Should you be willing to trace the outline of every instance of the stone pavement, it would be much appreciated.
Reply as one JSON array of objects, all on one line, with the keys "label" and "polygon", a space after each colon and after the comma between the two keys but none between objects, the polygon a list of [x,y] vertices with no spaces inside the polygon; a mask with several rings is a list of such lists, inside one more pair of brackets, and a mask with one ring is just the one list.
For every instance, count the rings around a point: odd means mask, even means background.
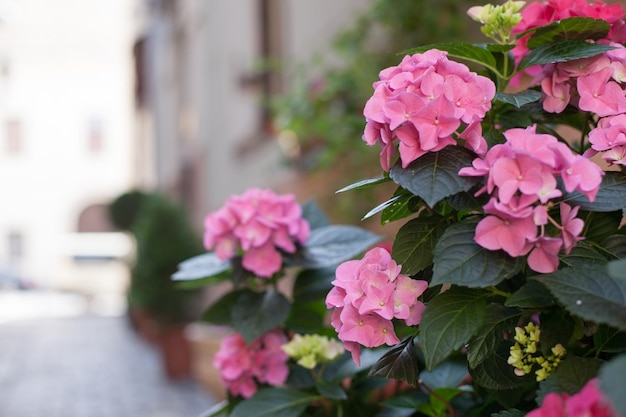
[{"label": "stone pavement", "polygon": [[169,382],[163,377],[157,351],[151,346],[139,339],[130,329],[125,317],[99,317],[88,313],[71,317],[34,318],[0,321],[0,417],[197,417],[213,405],[214,401],[193,381]]}]

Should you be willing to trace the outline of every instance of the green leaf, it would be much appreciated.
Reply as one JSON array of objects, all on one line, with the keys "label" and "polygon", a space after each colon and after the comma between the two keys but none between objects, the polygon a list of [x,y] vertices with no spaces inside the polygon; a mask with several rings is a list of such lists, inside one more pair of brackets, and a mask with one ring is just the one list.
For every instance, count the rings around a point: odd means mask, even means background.
[{"label": "green leaf", "polygon": [[428,404],[424,404],[418,407],[419,411],[433,417],[442,417],[447,414],[445,413],[447,409],[449,401],[464,391],[457,388],[440,388],[434,390],[433,394],[430,396],[430,400]]},{"label": "green leaf", "polygon": [[182,262],[178,265],[178,271],[172,275],[172,280],[193,280],[213,276],[223,272],[231,268],[231,264],[229,260],[220,260],[215,253],[211,252],[192,257]]},{"label": "green leaf", "polygon": [[533,90],[525,90],[518,93],[511,94],[499,92],[496,93],[495,98],[497,100],[514,106],[519,108],[526,104],[530,103],[535,102],[541,99],[542,95],[540,92]]},{"label": "green leaf", "polygon": [[520,62],[517,69],[518,71],[536,65],[569,61],[577,59],[592,57],[615,48],[607,45],[588,43],[584,41],[572,40],[562,40],[542,45],[535,49],[530,51]]},{"label": "green leaf", "polygon": [[562,308],[557,307],[549,310],[542,311],[540,315],[541,338],[539,345],[544,356],[551,354],[551,348],[559,344],[566,346],[571,338],[575,328],[575,323],[572,317],[567,314]]},{"label": "green leaf", "polygon": [[184,290],[190,290],[204,288],[204,287],[221,283],[227,281],[229,278],[228,274],[219,274],[212,276],[203,278],[186,280],[182,280],[176,281],[175,286],[177,289]]},{"label": "green leaf", "polygon": [[608,268],[608,272],[610,277],[618,279],[626,280],[626,259],[620,259],[613,261],[609,262],[607,266]]},{"label": "green leaf", "polygon": [[259,417],[298,417],[310,403],[322,397],[297,390],[288,388],[266,388],[259,391],[250,398],[239,403],[234,409],[229,417],[248,417],[252,416]]},{"label": "green leaf", "polygon": [[547,286],[569,312],[584,319],[606,324],[626,331],[626,281],[609,277],[607,268],[596,264],[581,266],[575,268],[567,268],[545,275],[532,277]]},{"label": "green leaf", "polygon": [[428,400],[428,396],[420,392],[416,392],[409,395],[402,395],[393,397],[380,403],[382,406],[395,409],[402,409],[415,411],[419,405],[426,403]]},{"label": "green leaf", "polygon": [[380,236],[355,226],[345,225],[332,225],[318,228],[312,231],[303,250],[298,254],[286,257],[289,263],[308,268],[320,268],[333,266],[350,259],[358,255],[382,239]]},{"label": "green leaf", "polygon": [[467,358],[470,368],[474,368],[488,358],[504,338],[505,332],[509,332],[513,330],[521,314],[519,310],[505,307],[500,304],[492,303],[487,306],[487,313],[482,327],[476,332],[476,336],[471,339],[467,351]]},{"label": "green leaf", "polygon": [[489,251],[474,242],[475,229],[479,219],[475,217],[469,217],[448,227],[439,240],[434,249],[433,256],[434,264],[432,285],[448,283],[469,287],[486,287],[495,285],[519,272],[522,266],[521,258],[512,258],[502,251]]},{"label": "green leaf", "polygon": [[620,355],[603,365],[599,373],[599,385],[601,390],[612,403],[616,412],[622,416],[626,415],[626,397],[624,394],[624,375],[626,375],[626,355]]},{"label": "green leaf", "polygon": [[591,264],[597,264],[602,266],[606,264],[606,258],[599,253],[596,248],[589,243],[584,241],[578,242],[569,255],[564,255],[560,257],[562,264],[575,268],[581,267],[585,267]]},{"label": "green leaf", "polygon": [[431,207],[446,197],[471,189],[479,181],[477,177],[458,176],[458,172],[461,168],[470,166],[476,155],[467,149],[457,146],[448,146],[440,151],[427,153],[411,163],[406,168],[402,168],[400,162],[390,169],[390,176],[393,181],[421,198]]},{"label": "green leaf", "polygon": [[567,355],[552,374],[544,381],[540,382],[540,388],[537,393],[537,400],[539,404],[548,392],[566,392],[570,394],[577,393],[588,381],[596,376],[601,365],[602,361],[592,358],[581,358],[569,353]]},{"label": "green leaf", "polygon": [[621,222],[623,214],[621,210],[610,212],[597,212],[579,211],[578,217],[584,221],[584,228],[582,234],[588,240],[599,243],[604,241],[609,236],[614,234],[617,230]]},{"label": "green leaf", "polygon": [[226,415],[228,410],[229,404],[228,400],[224,400],[216,404],[201,414],[200,417],[217,417],[222,415]]},{"label": "green leaf", "polygon": [[284,295],[272,289],[263,293],[245,292],[237,299],[232,311],[232,324],[236,331],[240,333],[245,340],[250,343],[258,337],[268,331],[282,324],[288,317],[291,305]]},{"label": "green leaf", "polygon": [[498,348],[475,368],[470,369],[470,372],[473,377],[475,383],[490,390],[510,390],[524,386],[529,382],[536,378],[531,374],[519,377],[515,375],[513,366],[509,365],[507,362],[510,352],[511,341],[503,341]]},{"label": "green leaf", "polygon": [[365,179],[344,187],[336,191],[336,193],[340,193],[352,190],[367,188],[390,181],[390,179],[387,175],[382,177],[367,179]]},{"label": "green leaf", "polygon": [[581,206],[581,209],[596,212],[610,212],[620,210],[626,207],[626,174],[621,172],[610,171],[605,173],[598,193],[594,202],[590,202],[587,197],[578,192],[569,193],[564,200],[569,204]]},{"label": "green leaf", "polygon": [[[612,258],[619,259],[626,258],[626,235],[620,234],[614,234],[609,236],[604,240],[602,249],[609,254]],[[609,274],[610,272],[611,266],[609,263]]]},{"label": "green leaf", "polygon": [[520,410],[516,409],[513,409],[509,410],[504,410],[500,412],[496,413],[492,413],[490,417],[524,417],[526,413]]},{"label": "green leaf", "polygon": [[210,306],[204,313],[201,320],[217,325],[226,325],[230,326],[232,323],[232,311],[233,307],[241,295],[248,293],[253,293],[247,289],[242,289],[238,290],[232,291],[223,296]]},{"label": "green leaf", "polygon": [[308,222],[311,229],[316,229],[320,227],[329,225],[330,221],[326,215],[319,207],[314,200],[308,200],[302,207],[302,217]]},{"label": "green leaf", "polygon": [[[380,204],[369,211],[365,214],[361,220],[365,220],[373,216],[378,213],[383,211],[391,207],[397,203],[402,201],[403,195],[396,195],[390,199]],[[409,193],[407,193],[407,196],[413,196]]]},{"label": "green leaf", "polygon": [[597,352],[619,353],[626,351],[626,331],[621,331],[605,325],[600,325],[594,336],[594,346]]},{"label": "green leaf", "polygon": [[309,269],[305,269],[297,275],[293,288],[292,296],[295,304],[297,302],[310,302],[324,299],[332,287],[331,281],[333,281],[335,277],[335,267],[327,267],[329,268]]},{"label": "green leaf", "polygon": [[419,378],[423,383],[431,389],[436,389],[450,387],[458,387],[469,375],[466,363],[448,360],[441,363],[431,371],[424,370],[420,373]]},{"label": "green leaf", "polygon": [[369,372],[369,376],[377,376],[404,381],[412,385],[416,385],[418,373],[418,360],[413,336],[407,336],[401,342],[394,346],[377,361]]},{"label": "green leaf", "polygon": [[322,379],[319,379],[316,384],[316,388],[320,395],[326,398],[337,400],[344,400],[348,398],[348,397],[345,391],[340,385],[331,383]]},{"label": "green leaf", "polygon": [[419,198],[408,192],[406,192],[400,195],[400,198],[395,201],[383,210],[381,216],[381,226],[391,222],[405,218],[414,214],[419,208],[421,201]]},{"label": "green leaf", "polygon": [[431,370],[457,349],[464,345],[482,325],[486,312],[486,304],[485,295],[482,291],[463,288],[454,287],[436,296],[428,305],[423,313],[420,325],[420,339],[427,369]]},{"label": "green leaf", "polygon": [[547,307],[555,304],[555,299],[546,287],[538,281],[530,280],[515,292],[504,302],[507,307],[534,308],[538,308]]},{"label": "green leaf", "polygon": [[437,43],[423,46],[405,51],[401,54],[410,54],[421,53],[432,49],[436,49],[447,52],[449,57],[453,57],[462,59],[479,64],[490,70],[496,74],[498,74],[496,61],[492,53],[482,46],[462,43]]},{"label": "green leaf", "polygon": [[534,49],[542,45],[561,40],[578,40],[582,41],[591,40],[596,40],[604,38],[609,34],[610,26],[605,20],[586,17],[573,17],[554,22],[550,24],[537,28],[529,39],[527,45],[529,49]]},{"label": "green leaf", "polygon": [[477,211],[481,210],[486,201],[482,202],[481,200],[483,197],[479,199],[469,192],[462,192],[449,197],[446,197],[445,201],[452,206],[455,210],[460,211]]},{"label": "green leaf", "polygon": [[437,242],[443,233],[444,227],[443,220],[439,217],[427,217],[413,219],[400,228],[396,236],[393,246],[392,252],[395,261],[402,265],[402,273],[409,275],[413,275],[419,272],[428,266],[432,264],[433,254],[433,250]]},{"label": "green leaf", "polygon": [[[285,327],[294,332],[302,334],[324,333],[324,320],[326,316],[327,310],[322,298],[316,301],[307,302],[295,301],[292,305],[288,316],[285,322]],[[335,337],[336,333],[331,329],[327,329],[330,336]]]}]

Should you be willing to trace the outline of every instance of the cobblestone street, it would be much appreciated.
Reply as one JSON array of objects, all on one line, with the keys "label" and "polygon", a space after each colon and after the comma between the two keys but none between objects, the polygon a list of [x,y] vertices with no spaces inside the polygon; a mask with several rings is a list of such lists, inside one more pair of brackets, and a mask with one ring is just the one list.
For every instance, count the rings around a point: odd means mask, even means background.
[{"label": "cobblestone street", "polygon": [[197,417],[215,402],[193,381],[169,382],[162,375],[158,351],[141,340],[131,331],[125,317],[99,317],[89,314],[70,317],[37,318],[0,322],[0,417]]}]

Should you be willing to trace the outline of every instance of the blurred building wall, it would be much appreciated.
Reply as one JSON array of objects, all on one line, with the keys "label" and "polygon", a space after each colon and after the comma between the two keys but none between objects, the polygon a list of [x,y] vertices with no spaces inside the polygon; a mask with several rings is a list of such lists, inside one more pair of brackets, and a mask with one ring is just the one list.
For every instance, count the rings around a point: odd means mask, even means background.
[{"label": "blurred building wall", "polygon": [[[7,265],[28,282],[45,287],[73,287],[87,285],[90,280],[102,280],[97,284],[106,286],[119,277],[120,267],[109,264],[110,268],[93,271],[94,263],[74,262],[82,256],[76,250],[82,250],[83,261],[92,256],[106,258],[108,252],[119,250],[93,236],[79,235],[79,217],[89,207],[104,204],[134,184],[131,167],[133,147],[131,125],[133,112],[132,79],[133,2],[128,0],[1,0],[0,5],[0,209],[0,265]],[[94,210],[86,228],[100,232],[108,230],[103,210]],[[90,244],[94,251],[85,251]]]},{"label": "blurred building wall", "polygon": [[159,189],[184,202],[190,210],[196,224],[200,226],[204,215],[220,206],[231,193],[239,193],[252,186],[266,187],[283,181],[292,174],[282,163],[281,153],[264,102],[275,92],[284,87],[285,80],[275,62],[282,61],[290,66],[310,60],[315,54],[329,52],[329,43],[338,31],[348,26],[359,13],[372,3],[367,0],[319,0],[313,1],[291,0],[239,0],[217,1],[195,0],[146,0],[141,33],[134,47],[138,79],[136,90],[136,135],[142,160],[138,165],[138,174],[144,187]]}]

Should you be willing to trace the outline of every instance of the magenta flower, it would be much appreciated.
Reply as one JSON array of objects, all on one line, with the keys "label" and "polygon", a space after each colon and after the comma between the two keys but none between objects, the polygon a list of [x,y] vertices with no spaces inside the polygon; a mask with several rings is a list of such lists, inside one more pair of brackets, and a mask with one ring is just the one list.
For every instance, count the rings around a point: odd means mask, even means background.
[{"label": "magenta flower", "polygon": [[336,270],[336,279],[332,282],[333,286],[326,298],[327,308],[334,308],[331,318],[331,324],[338,333],[338,337],[344,344],[345,349],[351,352],[355,363],[360,364],[361,346],[376,347],[384,344],[393,345],[399,342],[394,330],[392,319],[403,319],[409,325],[419,324],[425,305],[417,299],[426,289],[428,285],[426,281],[416,280],[400,273],[402,268],[391,257],[390,252],[381,247],[375,247],[367,252],[361,260],[353,260],[342,263]]},{"label": "magenta flower", "polygon": [[283,384],[287,378],[289,370],[286,364],[288,356],[280,347],[288,341],[286,336],[278,330],[273,330],[261,336],[248,345],[240,334],[236,333],[224,338],[218,352],[214,355],[213,363],[220,373],[220,377],[232,395],[249,398],[258,390],[258,383],[265,383],[275,386]]},{"label": "magenta flower", "polygon": [[595,378],[587,382],[580,392],[570,396],[566,393],[561,394],[553,392],[546,394],[540,407],[526,414],[527,417],[619,417],[619,414],[614,410],[612,405],[604,396],[598,386],[598,380]]},{"label": "magenta flower", "polygon": [[248,189],[243,195],[229,197],[224,207],[208,215],[205,220],[205,228],[204,243],[207,250],[215,249],[218,259],[229,259],[239,253],[243,253],[243,267],[261,277],[270,277],[281,269],[282,263],[282,256],[279,250],[293,254],[297,249],[297,245],[303,245],[310,234],[309,224],[302,217],[302,208],[296,203],[293,195],[278,195],[270,190]]},{"label": "magenta flower", "polygon": [[[427,152],[436,152],[447,146],[456,144],[458,139],[465,139],[468,148],[485,153],[481,131],[476,127],[491,107],[491,101],[495,94],[495,86],[491,80],[470,71],[465,65],[448,60],[446,52],[431,50],[424,53],[404,57],[398,66],[387,68],[379,73],[380,80],[374,83],[374,93],[365,106],[363,113],[367,122],[363,138],[368,145],[381,144],[381,166],[385,171],[389,171],[397,145],[403,168]],[[457,138],[457,131],[461,126],[473,125],[464,138]]]}]

